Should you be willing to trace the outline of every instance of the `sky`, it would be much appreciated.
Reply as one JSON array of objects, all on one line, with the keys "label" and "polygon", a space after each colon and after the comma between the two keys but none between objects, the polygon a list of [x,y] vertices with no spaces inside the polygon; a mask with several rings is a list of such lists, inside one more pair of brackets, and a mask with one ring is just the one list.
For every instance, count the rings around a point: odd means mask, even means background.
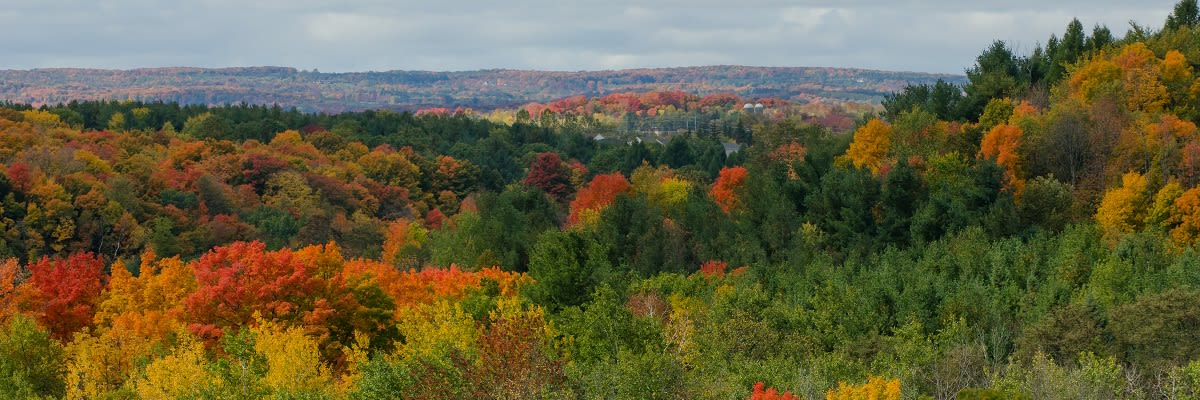
[{"label": "sky", "polygon": [[1159,29],[1177,0],[1016,0],[998,1],[926,0],[759,1],[755,0],[639,0],[431,1],[377,0],[0,0],[0,24],[9,34],[0,35],[0,69],[75,67],[119,69],[180,66],[222,67],[271,65],[326,72],[405,70],[453,71],[501,68],[573,71],[728,64],[760,66],[826,66],[961,74],[993,40],[1003,40],[1023,55],[1055,33],[1060,36],[1073,16],[1079,18],[1089,33],[1093,24],[1107,25],[1118,37],[1128,31],[1130,21]]}]

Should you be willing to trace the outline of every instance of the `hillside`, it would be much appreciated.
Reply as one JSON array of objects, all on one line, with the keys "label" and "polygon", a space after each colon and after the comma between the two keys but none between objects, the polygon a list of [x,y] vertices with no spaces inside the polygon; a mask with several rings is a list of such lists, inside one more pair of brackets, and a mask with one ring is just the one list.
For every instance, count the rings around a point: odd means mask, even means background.
[{"label": "hillside", "polygon": [[505,70],[449,72],[405,71],[342,73],[302,72],[293,68],[267,67],[207,69],[195,68],[156,68],[124,70],[70,69],[0,70],[0,100],[38,105],[63,103],[75,100],[124,99],[215,105],[228,103],[275,104],[304,111],[338,112],[374,109],[414,110],[427,107],[467,107],[482,111],[515,106],[530,102],[545,102],[576,95],[600,95],[632,91],[679,90],[700,94],[733,93],[743,97],[774,97],[796,102],[807,102],[815,99],[876,102],[910,84],[931,83],[939,79],[961,84],[963,76],[837,68],[787,67],[706,66],[677,68],[568,72]]},{"label": "hillside", "polygon": [[1200,4],[1182,0],[1160,30],[1135,25],[1119,37],[1100,25],[1088,33],[1078,19],[1026,55],[997,40],[978,54],[965,82],[909,85],[855,119],[848,115],[862,104],[788,103],[765,97],[761,109],[732,94],[704,95],[660,89],[635,94],[583,95],[486,113],[445,110],[308,113],[261,105],[189,105],[100,100],[41,107],[0,102],[0,399],[264,399],[734,399],[761,400],[1200,399],[1200,116]]}]

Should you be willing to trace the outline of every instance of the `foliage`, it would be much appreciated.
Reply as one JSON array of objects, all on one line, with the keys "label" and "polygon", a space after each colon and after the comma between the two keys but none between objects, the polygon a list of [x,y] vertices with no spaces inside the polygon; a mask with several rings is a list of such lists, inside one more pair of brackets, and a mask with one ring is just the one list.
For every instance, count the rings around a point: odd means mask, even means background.
[{"label": "foliage", "polygon": [[[1163,32],[1136,27],[1121,39],[1100,25],[1087,34],[1079,20],[1027,57],[996,41],[976,59],[966,82],[913,87],[888,99],[879,118],[864,117],[856,130],[845,105],[795,104],[764,98],[761,112],[736,94],[694,95],[679,91],[610,92],[599,86],[640,86],[650,82],[591,82],[596,97],[571,97],[481,116],[466,110],[314,114],[250,105],[204,107],[103,101],[50,106],[0,105],[0,321],[0,396],[19,398],[637,398],[1191,398],[1200,392],[1197,298],[1200,285],[1200,139],[1197,134],[1194,7],[1182,1]],[[677,73],[653,70],[644,79]]]}]

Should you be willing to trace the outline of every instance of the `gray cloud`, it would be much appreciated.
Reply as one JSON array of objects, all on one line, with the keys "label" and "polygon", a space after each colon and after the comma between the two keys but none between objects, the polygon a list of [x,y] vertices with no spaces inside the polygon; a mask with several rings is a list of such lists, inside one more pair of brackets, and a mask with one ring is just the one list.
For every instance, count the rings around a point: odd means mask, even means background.
[{"label": "gray cloud", "polygon": [[774,66],[828,66],[961,73],[992,40],[1000,39],[1025,52],[1062,30],[1073,16],[1089,27],[1104,23],[1120,36],[1132,21],[1158,28],[1176,0],[1127,2],[1070,0],[1052,2],[1025,0],[966,2],[953,0],[743,1],[676,1],[642,2],[625,0],[572,2],[537,0],[515,4],[487,1],[204,0],[200,1],[135,0],[78,0],[47,2],[0,0],[0,24],[11,34],[0,36],[0,68],[78,67],[121,68],[169,66],[202,66],[206,67],[276,65],[327,71],[393,70],[461,70],[499,68],[581,70],[723,64]]}]

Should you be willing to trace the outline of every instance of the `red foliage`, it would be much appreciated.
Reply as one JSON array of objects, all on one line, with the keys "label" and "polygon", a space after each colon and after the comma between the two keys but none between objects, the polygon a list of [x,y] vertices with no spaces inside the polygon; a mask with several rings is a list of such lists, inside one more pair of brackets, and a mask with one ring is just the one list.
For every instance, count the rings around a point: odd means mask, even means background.
[{"label": "red foliage", "polygon": [[711,260],[702,264],[700,268],[700,272],[707,277],[718,277],[724,275],[728,266],[726,262],[717,260]]},{"label": "red foliage", "polygon": [[570,213],[567,221],[568,225],[577,225],[580,221],[580,213],[585,210],[600,210],[613,202],[619,194],[629,192],[630,184],[620,172],[615,172],[608,174],[596,175],[589,184],[580,190],[570,205]]},{"label": "red foliage", "polygon": [[642,109],[642,105],[638,95],[634,93],[614,93],[609,95],[605,96],[600,99],[600,103],[608,107],[615,107],[625,112],[635,113]]},{"label": "red foliage", "polygon": [[781,394],[774,388],[766,388],[763,382],[757,382],[754,386],[754,388],[749,400],[799,400],[799,398],[793,395],[788,390]]},{"label": "red foliage", "polygon": [[29,266],[31,275],[26,285],[29,289],[24,292],[21,309],[34,315],[42,325],[46,326],[54,337],[61,340],[69,340],[72,334],[91,323],[99,297],[107,283],[108,276],[103,273],[104,263],[99,257],[91,253],[74,253],[66,259],[51,259],[44,257],[36,263]]},{"label": "red foliage", "polygon": [[740,205],[740,199],[737,198],[736,192],[744,185],[747,174],[747,170],[744,167],[739,166],[731,168],[727,167],[722,168],[717,179],[710,190],[710,195],[725,213],[729,213]]},{"label": "red foliage", "polygon": [[442,107],[436,107],[432,108],[423,108],[418,110],[414,115],[419,117],[420,116],[428,115],[443,116],[449,115],[450,111],[448,108]]},{"label": "red foliage", "polygon": [[256,313],[264,319],[287,322],[301,322],[315,326],[324,324],[329,316],[352,313],[353,302],[341,279],[322,269],[321,264],[305,259],[290,250],[268,251],[262,242],[238,242],[227,246],[215,248],[191,264],[199,287],[184,302],[191,323],[188,328],[197,335],[210,338],[219,337],[225,329],[249,324]]},{"label": "red foliage", "polygon": [[1179,174],[1182,179],[1185,186],[1193,186],[1200,181],[1200,141],[1194,140],[1188,142],[1183,146],[1182,153],[1182,158],[1179,166],[1180,170]]},{"label": "red foliage", "polygon": [[571,174],[568,167],[561,159],[557,153],[551,152],[538,153],[535,160],[531,165],[529,172],[524,181],[525,185],[539,188],[559,201],[563,201],[570,196],[572,189],[569,178]]},{"label": "red foliage", "polygon": [[410,193],[408,189],[398,186],[382,184],[373,180],[367,180],[364,183],[368,191],[379,203],[376,216],[381,219],[394,219],[408,215],[411,215],[408,209]]},{"label": "red foliage", "polygon": [[437,229],[441,227],[446,218],[445,214],[438,209],[434,207],[425,217],[426,226],[432,229]]},{"label": "red foliage", "polygon": [[242,175],[246,182],[254,186],[257,192],[261,193],[267,180],[275,173],[283,170],[289,165],[284,161],[269,155],[261,154],[248,154],[243,162],[243,168]]},{"label": "red foliage", "polygon": [[33,184],[31,169],[28,165],[22,162],[16,162],[9,166],[6,171],[6,175],[13,188],[17,191],[24,193],[31,189]]}]

